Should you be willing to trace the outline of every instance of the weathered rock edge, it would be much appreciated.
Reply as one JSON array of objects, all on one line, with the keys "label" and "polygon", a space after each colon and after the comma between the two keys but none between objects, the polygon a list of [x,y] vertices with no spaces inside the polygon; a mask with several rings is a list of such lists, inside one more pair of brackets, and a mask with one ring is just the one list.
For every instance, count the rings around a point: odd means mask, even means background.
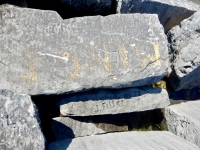
[{"label": "weathered rock edge", "polygon": [[86,150],[109,150],[123,150],[121,149],[130,150],[136,149],[141,150],[147,150],[145,149],[151,150],[160,149],[167,150],[171,149],[176,150],[184,149],[195,150],[199,150],[199,149],[196,145],[185,140],[167,131],[153,131],[149,132],[130,132],[112,133],[101,135],[90,136],[86,137],[82,137],[71,139],[64,140],[51,143],[48,145],[47,150],[66,150],[64,149],[71,150],[79,150],[77,149]]},{"label": "weathered rock edge", "polygon": [[167,122],[168,130],[181,137],[188,141],[189,141],[195,144],[200,147],[200,114],[199,110],[200,106],[200,102],[199,100],[197,101],[193,101],[179,104],[170,106],[166,108],[165,109],[165,117]]},{"label": "weathered rock edge", "polygon": [[200,82],[199,78],[200,74],[200,49],[199,51],[200,43],[200,26],[199,28],[200,20],[200,11],[198,12],[197,12],[189,18],[183,21],[177,26],[171,29],[167,35],[168,37],[169,44],[169,48],[170,64],[171,68],[169,70],[169,79],[171,83],[171,84],[176,91],[183,89],[190,89],[194,87],[200,87]]},{"label": "weathered rock edge", "polygon": [[116,90],[98,90],[81,93],[78,93],[64,96],[58,100],[57,104],[60,109],[61,114],[64,116],[85,116],[105,114],[114,114],[132,112],[139,111],[150,110],[158,108],[163,108],[169,105],[169,99],[167,91],[164,89],[147,87],[143,87],[141,88],[131,88]]},{"label": "weathered rock edge", "polygon": [[23,150],[27,149],[38,150],[44,150],[45,148],[45,140],[40,128],[38,121],[40,121],[38,114],[34,105],[31,100],[30,96],[26,95],[19,95],[7,90],[0,90],[0,149],[8,150],[9,149],[18,149]]},{"label": "weathered rock edge", "polygon": [[158,81],[165,76],[168,65],[167,41],[162,26],[159,21],[157,15],[139,14],[117,15],[112,15],[105,17],[100,16],[75,18],[66,20],[62,20],[56,12],[14,7],[10,5],[1,5],[0,10],[1,14],[0,18],[0,71],[0,83],[2,88],[8,89],[18,93],[23,93],[31,95],[44,94],[55,94],[68,92],[73,92],[95,88],[112,88],[133,87],[142,86],[154,83]]},{"label": "weathered rock edge", "polygon": [[164,27],[166,33],[173,27],[176,25],[177,25],[183,20],[189,17],[194,13],[199,10],[200,10],[200,2],[192,2],[195,0],[141,0],[116,0],[117,4],[116,5],[117,12],[120,13],[124,14],[125,13],[141,13],[154,14],[158,14],[159,19],[161,23]]}]

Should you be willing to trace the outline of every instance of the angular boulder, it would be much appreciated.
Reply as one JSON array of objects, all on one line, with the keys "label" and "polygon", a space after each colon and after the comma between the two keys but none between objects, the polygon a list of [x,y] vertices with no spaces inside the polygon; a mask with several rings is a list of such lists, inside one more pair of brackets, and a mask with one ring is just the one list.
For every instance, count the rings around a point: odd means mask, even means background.
[{"label": "angular boulder", "polygon": [[196,0],[141,0],[116,0],[117,4],[116,5],[117,12],[120,13],[124,14],[125,13],[141,13],[154,14],[158,14],[159,19],[162,25],[164,26],[165,32],[169,31],[170,29],[176,25],[177,25],[183,20],[189,17],[200,8],[200,1]]},{"label": "angular boulder", "polygon": [[0,80],[1,88],[9,89],[18,93],[23,93],[31,95],[44,94],[53,94],[86,90],[93,88],[117,88],[142,86],[154,83],[158,81],[166,75],[166,71],[168,67],[168,58],[167,41],[162,26],[159,22],[157,15],[139,14],[117,15],[112,15],[104,17],[99,16],[74,18],[66,20],[62,20],[56,12],[31,9],[14,7],[9,5],[0,6],[0,41],[1,48],[0,51]]},{"label": "angular boulder", "polygon": [[105,114],[115,114],[131,112],[139,111],[150,110],[158,108],[163,108],[169,105],[169,99],[167,91],[163,89],[157,88],[144,87],[142,88],[131,88],[116,90],[96,90],[82,93],[70,94],[64,96],[58,100],[57,104],[60,108],[60,111],[63,116],[87,116]]},{"label": "angular boulder", "polygon": [[176,91],[183,89],[190,89],[196,87],[200,87],[200,78],[199,80],[200,72],[200,48],[199,50],[200,44],[200,26],[199,28],[200,20],[200,11],[199,11],[189,18],[183,21],[177,26],[170,30],[171,31],[167,34],[169,43],[170,64],[169,75],[169,79],[171,83],[171,84]]},{"label": "angular boulder", "polygon": [[181,137],[188,141],[189,141],[195,144],[200,147],[200,114],[199,110],[200,106],[200,102],[199,100],[197,101],[193,101],[179,104],[170,106],[166,108],[165,109],[165,116],[168,128],[168,130]]},{"label": "angular boulder", "polygon": [[150,132],[133,132],[115,133],[111,133],[102,135],[98,135],[85,137],[81,137],[72,139],[68,139],[51,143],[48,145],[47,150],[79,150],[77,149],[86,150],[131,150],[135,149],[140,150],[148,150],[163,149],[167,150],[171,149],[176,150],[184,149],[191,150],[199,150],[199,147],[198,147],[194,144],[187,141],[167,131],[154,131]]},{"label": "angular boulder", "polygon": [[[51,127],[51,131],[49,130],[48,132],[53,132],[53,136],[55,137],[55,140],[63,140],[65,139],[79,137],[96,135],[97,134],[103,134],[111,132],[134,131],[159,130],[165,129],[164,128],[164,127],[161,123],[163,119],[163,114],[160,109],[155,109],[157,110],[152,110],[140,112],[127,113],[114,115],[100,115],[96,116],[78,117],[61,117],[53,118],[52,121]],[[160,126],[157,125],[159,124]]]},{"label": "angular boulder", "polygon": [[31,149],[44,150],[45,148],[45,140],[41,131],[39,123],[39,117],[34,105],[28,95],[18,95],[11,92],[7,90],[0,90],[0,149],[6,150],[11,149],[17,149],[15,150],[22,149]]}]

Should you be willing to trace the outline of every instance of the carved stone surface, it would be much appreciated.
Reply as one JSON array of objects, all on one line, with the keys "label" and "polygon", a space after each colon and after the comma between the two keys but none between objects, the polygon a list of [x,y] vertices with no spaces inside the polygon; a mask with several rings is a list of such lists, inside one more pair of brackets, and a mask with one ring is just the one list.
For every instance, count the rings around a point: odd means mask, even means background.
[{"label": "carved stone surface", "polygon": [[200,48],[199,50],[200,44],[200,26],[199,28],[200,20],[200,12],[198,12],[186,20],[182,21],[179,25],[173,28],[168,34],[170,57],[171,68],[169,71],[169,77],[171,84],[175,90],[188,89],[190,89],[194,87],[200,87],[200,78],[199,80],[200,72]]},{"label": "carved stone surface", "polygon": [[131,150],[135,149],[140,150],[151,150],[160,149],[167,150],[171,149],[176,150],[184,149],[193,150],[199,150],[199,149],[196,145],[185,140],[167,131],[153,131],[151,132],[132,132],[116,133],[112,133],[101,135],[90,136],[86,137],[82,137],[71,139],[64,140],[51,143],[48,145],[47,150],[79,150],[77,149],[86,150]]},{"label": "carved stone surface", "polygon": [[165,76],[168,65],[168,54],[166,37],[163,31],[163,27],[159,22],[157,15],[140,14],[116,15],[112,15],[105,17],[100,16],[76,18],[66,20],[62,20],[56,12],[14,7],[14,6],[4,5],[0,7],[0,43],[1,47],[0,52],[0,80],[1,88],[9,89],[19,93],[23,93],[32,95],[41,94],[46,94],[72,92],[94,88],[116,88],[142,86],[157,82]]},{"label": "carved stone surface", "polygon": [[200,114],[199,110],[200,106],[200,101],[190,101],[192,102],[188,102],[170,106],[166,108],[165,109],[165,116],[167,123],[168,129],[175,134],[195,144],[200,147]]},{"label": "carved stone surface", "polygon": [[117,2],[116,7],[117,5],[117,12],[124,14],[125,13],[141,13],[154,14],[158,14],[159,19],[161,23],[164,27],[165,28],[165,32],[169,31],[170,29],[176,25],[177,25],[183,20],[189,17],[200,8],[200,3],[199,1],[191,0],[141,0],[116,0]]},{"label": "carved stone surface", "polygon": [[60,107],[60,111],[62,115],[67,116],[65,115],[74,116],[86,116],[104,114],[114,114],[131,112],[149,110],[159,108],[163,108],[169,105],[169,98],[166,90],[164,89],[156,88],[145,87],[141,88],[131,88],[116,90],[96,90],[88,92],[83,93],[79,93],[63,96],[59,101],[57,105]]},{"label": "carved stone surface", "polygon": [[18,95],[11,92],[7,90],[0,90],[0,149],[5,150],[26,150],[30,149],[35,150],[35,149],[40,150],[44,150],[45,146],[45,141],[38,122],[39,121],[39,117],[35,109],[35,107],[30,98],[30,96],[26,95]]},{"label": "carved stone surface", "polygon": [[[164,129],[161,123],[163,119],[163,114],[160,109],[155,109],[157,110],[153,110],[138,112],[127,113],[111,115],[103,115],[89,116],[79,117],[75,116],[71,117],[61,117],[53,118],[51,127],[52,129],[50,132],[52,131],[55,138],[55,140],[60,140],[77,137],[84,136],[91,136],[97,134],[107,133],[110,132],[135,131],[158,130],[162,130]],[[160,125],[158,128],[158,124]]]}]

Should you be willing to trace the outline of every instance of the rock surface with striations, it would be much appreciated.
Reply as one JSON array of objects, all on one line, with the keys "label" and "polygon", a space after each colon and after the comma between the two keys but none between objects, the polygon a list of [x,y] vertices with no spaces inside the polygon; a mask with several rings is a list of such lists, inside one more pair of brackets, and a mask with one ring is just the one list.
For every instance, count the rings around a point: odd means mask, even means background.
[{"label": "rock surface with striations", "polygon": [[170,106],[166,108],[165,109],[165,117],[167,122],[168,130],[181,137],[195,144],[200,147],[200,114],[199,110],[200,106],[200,102],[199,100],[197,101],[188,102]]},{"label": "rock surface with striations", "polygon": [[61,98],[57,104],[59,106],[61,114],[64,116],[88,116],[92,115],[109,114],[114,114],[131,112],[138,111],[150,110],[158,108],[163,108],[169,105],[169,98],[166,90],[158,88],[142,87],[144,88],[131,88],[116,90],[96,90],[82,93],[70,94],[65,96]]},{"label": "rock surface with striations", "polygon": [[98,16],[92,17],[73,18],[64,21],[56,12],[14,7],[10,5],[2,5],[0,8],[0,62],[0,80],[1,88],[9,89],[17,93],[23,93],[31,95],[44,94],[53,94],[69,92],[73,92],[95,88],[117,88],[142,86],[154,83],[158,81],[166,75],[166,70],[168,67],[168,58],[167,41],[162,26],[159,22],[157,15],[139,14],[117,15],[112,15],[105,17]]},{"label": "rock surface with striations", "polygon": [[183,89],[190,89],[196,87],[200,87],[200,78],[199,80],[200,72],[200,48],[199,50],[200,44],[200,12],[196,12],[194,15],[187,19],[183,21],[177,26],[171,29],[169,33],[167,34],[169,42],[170,64],[171,68],[169,70],[169,77],[171,84],[176,91]]},{"label": "rock surface with striations", "polygon": [[39,117],[36,110],[34,105],[31,100],[30,96],[26,95],[18,95],[11,92],[7,90],[0,90],[0,149],[7,150],[13,149],[20,150],[18,149],[23,150],[27,149],[31,150],[44,150],[45,146],[45,141],[38,122],[39,121]]},{"label": "rock surface with striations", "polygon": [[51,143],[48,145],[47,150],[80,150],[78,149],[85,150],[131,150],[135,149],[140,150],[151,150],[160,149],[167,150],[171,149],[176,150],[184,149],[191,150],[199,150],[199,149],[196,145],[185,140],[167,131],[153,131],[151,132],[132,132],[116,133],[112,133],[101,135],[90,136],[86,137],[82,137],[71,139],[64,140]]},{"label": "rock surface with striations", "polygon": [[170,29],[176,25],[177,25],[183,20],[189,17],[200,8],[200,1],[198,0],[141,0],[116,0],[117,2],[116,7],[117,5],[117,12],[120,13],[141,13],[154,14],[158,14],[159,19],[161,23],[164,27],[165,28],[165,32],[169,31]]}]

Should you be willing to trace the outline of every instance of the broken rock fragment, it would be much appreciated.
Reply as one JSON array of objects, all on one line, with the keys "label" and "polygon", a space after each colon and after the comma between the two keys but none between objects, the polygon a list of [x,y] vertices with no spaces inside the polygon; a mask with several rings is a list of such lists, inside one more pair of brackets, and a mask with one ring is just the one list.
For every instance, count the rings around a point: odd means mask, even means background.
[{"label": "broken rock fragment", "polygon": [[170,29],[176,25],[177,25],[183,20],[189,17],[195,12],[199,10],[200,6],[200,1],[198,0],[116,0],[117,4],[116,3],[117,8],[116,8],[118,13],[123,13],[121,14],[128,13],[141,13],[154,14],[158,14],[159,19],[162,25],[164,26],[165,32],[169,31]]},{"label": "broken rock fragment", "polygon": [[200,20],[200,12],[196,12],[194,15],[187,19],[183,21],[177,26],[170,30],[171,31],[167,34],[169,43],[170,64],[169,75],[169,79],[171,83],[171,84],[176,91],[183,89],[190,89],[196,87],[200,87],[200,78],[199,80],[200,72],[200,48],[199,50],[200,44],[200,26],[199,28]]},{"label": "broken rock fragment", "polygon": [[0,149],[6,150],[11,149],[22,149],[20,150],[31,149],[44,150],[45,146],[45,140],[41,131],[39,123],[39,117],[34,105],[28,95],[21,95],[15,94],[7,90],[0,90]]},{"label": "broken rock fragment", "polygon": [[195,144],[200,147],[200,114],[199,112],[200,102],[199,100],[197,101],[192,101],[175,105],[170,106],[166,108],[165,109],[165,117],[167,122],[168,130],[181,137]]}]

